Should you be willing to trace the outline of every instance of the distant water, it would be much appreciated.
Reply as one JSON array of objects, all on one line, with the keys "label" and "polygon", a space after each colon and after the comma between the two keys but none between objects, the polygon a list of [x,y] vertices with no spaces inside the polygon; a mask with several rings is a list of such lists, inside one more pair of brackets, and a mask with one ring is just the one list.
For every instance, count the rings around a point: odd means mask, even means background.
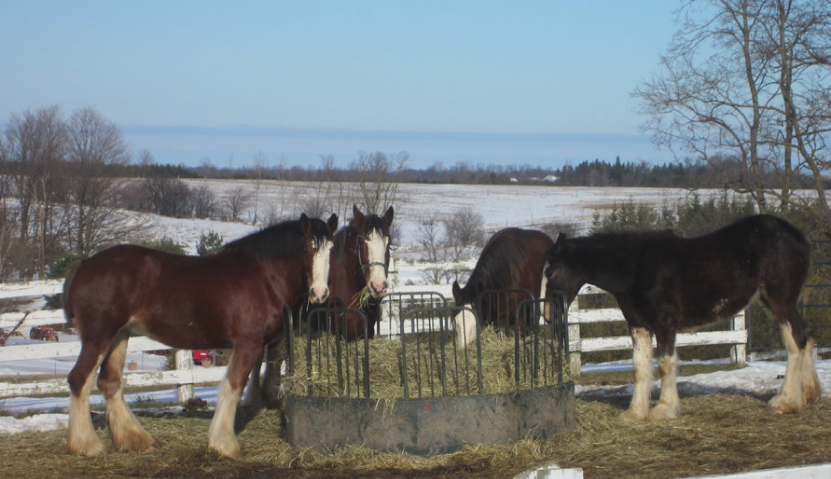
[{"label": "distant water", "polygon": [[408,166],[418,168],[426,168],[439,163],[446,168],[464,162],[473,165],[525,165],[555,167],[598,159],[611,162],[618,156],[625,162],[667,163],[671,161],[668,151],[655,151],[648,136],[612,134],[544,134],[536,135],[468,133],[372,131],[310,129],[252,128],[145,127],[127,127],[122,130],[133,151],[150,150],[158,162],[197,166],[207,158],[217,167],[250,167],[259,151],[265,154],[267,165],[317,167],[321,165],[321,156],[333,155],[337,167],[348,167],[360,151],[394,153],[405,151],[410,155]]}]

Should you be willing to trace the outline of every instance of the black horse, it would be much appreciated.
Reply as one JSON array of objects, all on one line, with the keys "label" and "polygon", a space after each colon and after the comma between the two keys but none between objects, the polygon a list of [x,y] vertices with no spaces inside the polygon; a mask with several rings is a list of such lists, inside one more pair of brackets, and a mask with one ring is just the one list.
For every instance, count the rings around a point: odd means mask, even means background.
[{"label": "black horse", "polygon": [[[806,281],[811,262],[809,245],[803,233],[784,220],[769,215],[757,215],[744,218],[724,228],[707,235],[686,239],[669,232],[615,233],[568,239],[561,233],[547,255],[548,291],[564,291],[571,303],[583,284],[593,284],[607,291],[615,297],[628,324],[633,342],[635,385],[630,407],[621,417],[628,422],[677,418],[681,414],[676,383],[677,356],[675,342],[677,332],[734,316],[758,295],[778,319],[788,355],[786,374],[781,391],[768,403],[775,413],[797,412],[820,398],[820,388],[812,357],[813,343],[807,335],[797,302]],[[652,334],[656,337],[661,389],[659,403],[650,411],[650,390],[652,379]]]}]

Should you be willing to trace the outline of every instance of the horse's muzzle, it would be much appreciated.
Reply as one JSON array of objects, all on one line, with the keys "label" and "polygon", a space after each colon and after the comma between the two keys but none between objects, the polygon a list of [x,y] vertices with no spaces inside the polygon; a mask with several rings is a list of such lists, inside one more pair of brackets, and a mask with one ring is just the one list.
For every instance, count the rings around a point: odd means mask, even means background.
[{"label": "horse's muzzle", "polygon": [[382,282],[371,282],[368,284],[368,288],[373,298],[380,299],[386,296],[387,292],[387,288],[388,284],[386,280]]},{"label": "horse's muzzle", "polygon": [[324,303],[329,297],[329,287],[311,287],[309,293],[309,300],[311,303],[318,304]]}]

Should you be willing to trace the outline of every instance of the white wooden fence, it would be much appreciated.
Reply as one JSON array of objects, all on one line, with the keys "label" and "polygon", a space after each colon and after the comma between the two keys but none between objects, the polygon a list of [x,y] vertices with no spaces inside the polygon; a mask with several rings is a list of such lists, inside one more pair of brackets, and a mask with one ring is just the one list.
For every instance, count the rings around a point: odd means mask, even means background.
[{"label": "white wooden fence", "polygon": [[[128,387],[139,387],[164,385],[177,387],[179,401],[186,401],[193,396],[193,384],[212,383],[220,381],[225,373],[225,367],[203,368],[194,368],[191,351],[179,351],[175,353],[176,370],[141,372],[124,371],[124,384]],[[79,341],[61,340],[57,342],[46,341],[28,344],[0,346],[0,363],[7,361],[23,361],[48,358],[63,359],[74,362],[80,352],[81,345]],[[69,393],[66,377],[51,378],[29,381],[23,381],[18,378],[13,377],[0,379],[0,398]],[[48,295],[60,292],[63,281],[41,281],[17,285],[4,285],[0,292],[0,298],[23,298],[35,295]],[[63,324],[65,320],[62,310],[44,310],[31,312],[19,330],[26,337],[31,327],[36,326]],[[172,349],[167,346],[145,337],[134,337],[128,343],[128,353],[165,350]],[[9,331],[17,325],[24,313],[5,313],[0,316],[0,328]]]},{"label": "white wooden fence", "polygon": [[[582,353],[623,350],[632,350],[632,344],[630,335],[611,337],[581,338],[580,328],[582,324],[616,322],[622,322],[626,320],[618,308],[580,310],[577,301],[573,301],[568,313],[568,327],[570,363],[570,368],[572,375],[579,375],[580,368],[582,363]],[[742,311],[731,319],[730,330],[724,331],[702,331],[694,333],[681,333],[676,336],[676,347],[726,344],[731,345],[731,361],[743,367],[746,363],[748,334],[745,323],[745,313]],[[600,291],[596,288],[585,290],[580,294],[595,294]],[[653,347],[656,341],[653,336]]]},{"label": "white wooden fence", "polygon": [[[222,366],[207,368],[194,368],[190,351],[176,351],[176,370],[145,372],[124,371],[125,387],[174,386],[178,388],[180,402],[193,397],[193,384],[207,384],[219,382],[223,378],[226,368]],[[632,349],[630,336],[580,339],[580,325],[599,322],[624,321],[619,309],[579,310],[575,301],[569,311],[570,358],[572,374],[579,372],[582,361],[581,354],[588,352]],[[678,335],[677,346],[686,346],[712,344],[732,344],[732,361],[744,366],[746,355],[747,333],[743,313],[732,319],[732,330]],[[62,341],[56,342],[41,342],[34,344],[0,346],[0,362],[52,358],[59,358],[74,362],[80,351],[80,341]],[[65,376],[43,380],[23,381],[13,378],[0,379],[0,398],[37,395],[65,394],[69,392]],[[59,310],[35,311],[27,317],[23,330],[25,335],[32,326],[59,324],[64,322],[63,312]],[[169,350],[169,347],[145,337],[130,338],[128,352]],[[0,327],[8,330],[14,327],[24,313],[7,313],[0,316]],[[31,291],[21,287],[19,291],[11,292],[7,289],[0,293],[0,298],[31,296]],[[449,286],[438,286],[434,290],[448,298],[452,297]],[[425,291],[425,287],[396,287],[396,292],[415,291]],[[60,290],[61,283],[56,281],[45,294],[52,294]],[[593,291],[585,291],[580,294],[590,294],[597,291],[596,287]]]}]

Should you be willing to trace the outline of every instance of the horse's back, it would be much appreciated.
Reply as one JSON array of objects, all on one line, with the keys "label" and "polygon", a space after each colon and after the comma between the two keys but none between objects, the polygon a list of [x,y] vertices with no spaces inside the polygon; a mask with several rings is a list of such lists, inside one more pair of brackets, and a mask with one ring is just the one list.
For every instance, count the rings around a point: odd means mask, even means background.
[{"label": "horse's back", "polygon": [[743,218],[709,235],[701,237],[712,249],[723,249],[735,257],[735,261],[748,269],[751,275],[776,276],[790,272],[806,281],[811,259],[810,245],[804,234],[789,222],[771,215],[756,215]]},{"label": "horse's back", "polygon": [[220,324],[220,320],[232,319],[237,323],[248,318],[243,312],[255,307],[258,314],[269,314],[276,300],[253,261],[246,261],[244,256],[231,253],[220,253],[204,257],[176,255],[134,245],[120,245],[102,251],[91,257],[81,261],[67,290],[71,313],[79,330],[104,329],[110,333],[130,323],[136,334],[145,334],[158,340],[177,347],[186,342],[213,347],[226,347],[218,338],[228,335],[227,325]]},{"label": "horse's back", "polygon": [[810,247],[803,233],[786,221],[770,215],[756,215],[743,218],[708,235],[684,240],[679,260],[684,266],[684,280],[680,284],[684,288],[685,308],[690,321],[698,323],[729,317],[745,307],[757,293],[761,293],[765,300],[785,304],[795,303],[807,279],[810,263]]},{"label": "horse's back", "polygon": [[487,289],[528,289],[536,295],[540,286],[544,265],[545,255],[553,244],[553,240],[542,231],[513,227],[501,229],[491,237],[485,246],[468,283],[482,279],[486,285]]}]

